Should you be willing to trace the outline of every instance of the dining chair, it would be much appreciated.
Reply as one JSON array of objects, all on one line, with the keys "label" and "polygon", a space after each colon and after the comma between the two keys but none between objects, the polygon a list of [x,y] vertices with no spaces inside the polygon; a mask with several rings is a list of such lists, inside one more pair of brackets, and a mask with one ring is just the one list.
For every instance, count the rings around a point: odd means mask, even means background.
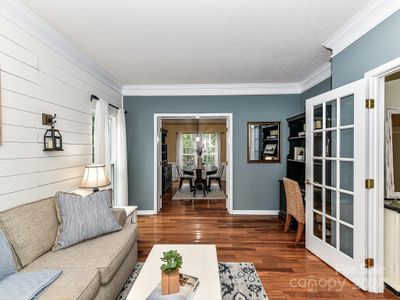
[{"label": "dining chair", "polygon": [[208,190],[212,189],[211,188],[211,184],[212,180],[214,180],[218,181],[219,186],[221,191],[222,191],[222,186],[221,181],[224,169],[224,166],[221,166],[218,170],[216,174],[208,176]]},{"label": "dining chair", "polygon": [[285,222],[284,233],[288,232],[292,217],[295,218],[298,223],[297,233],[295,240],[295,245],[297,245],[301,239],[305,224],[305,214],[303,201],[302,196],[298,182],[285,177],[283,179],[286,198],[287,209],[286,224]]},{"label": "dining chair", "polygon": [[193,197],[197,196],[196,195],[197,188],[200,187],[203,191],[204,197],[206,197],[207,183],[207,178],[206,171],[202,169],[196,169],[195,171],[196,177],[194,187],[194,192]]},{"label": "dining chair", "polygon": [[182,185],[184,181],[189,181],[190,186],[190,190],[192,191],[193,185],[193,176],[184,174],[184,173],[181,167],[177,165],[178,166],[176,166],[179,179],[180,183],[179,184],[179,192],[181,189]]}]

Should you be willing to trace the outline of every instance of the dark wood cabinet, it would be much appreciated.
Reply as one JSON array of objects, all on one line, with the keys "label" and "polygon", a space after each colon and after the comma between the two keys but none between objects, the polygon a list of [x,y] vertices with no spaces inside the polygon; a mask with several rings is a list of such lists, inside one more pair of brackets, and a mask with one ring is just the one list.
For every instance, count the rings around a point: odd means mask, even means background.
[{"label": "dark wood cabinet", "polygon": [[[288,140],[289,146],[289,152],[287,158],[287,168],[286,177],[294,180],[298,182],[302,193],[304,198],[305,192],[305,169],[306,165],[305,160],[306,143],[305,132],[305,114],[303,113],[292,117],[287,119],[289,130],[289,136]],[[279,218],[286,220],[286,199],[283,181],[279,180],[280,197],[279,202]]]},{"label": "dark wood cabinet", "polygon": [[168,163],[168,149],[166,141],[167,141],[167,137],[168,131],[165,129],[161,129],[161,163],[162,185],[162,193],[164,193],[171,187],[172,183],[172,165]]}]

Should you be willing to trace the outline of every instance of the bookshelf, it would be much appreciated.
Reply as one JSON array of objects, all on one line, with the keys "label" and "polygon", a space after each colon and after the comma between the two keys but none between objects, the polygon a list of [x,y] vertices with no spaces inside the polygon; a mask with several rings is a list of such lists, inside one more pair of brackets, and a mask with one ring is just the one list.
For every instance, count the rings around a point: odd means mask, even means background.
[{"label": "bookshelf", "polygon": [[[288,139],[289,147],[289,152],[287,156],[287,164],[286,177],[294,180],[298,182],[301,190],[304,195],[305,189],[305,170],[306,166],[305,159],[306,144],[305,131],[305,112],[287,119],[289,130],[289,135]],[[286,219],[286,198],[283,184],[283,180],[279,180],[280,186],[280,202],[279,217],[284,220]],[[294,223],[291,227],[297,226]]]}]

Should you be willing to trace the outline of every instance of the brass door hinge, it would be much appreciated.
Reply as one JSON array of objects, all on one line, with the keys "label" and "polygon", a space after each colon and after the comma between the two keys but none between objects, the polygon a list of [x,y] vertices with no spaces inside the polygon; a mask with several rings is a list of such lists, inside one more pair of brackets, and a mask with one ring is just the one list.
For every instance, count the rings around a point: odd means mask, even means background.
[{"label": "brass door hinge", "polygon": [[366,104],[365,104],[367,109],[374,109],[375,107],[375,103],[374,99],[366,99]]},{"label": "brass door hinge", "polygon": [[373,268],[374,266],[374,259],[372,258],[366,258],[365,261],[365,268]]},{"label": "brass door hinge", "polygon": [[365,182],[365,188],[368,189],[373,189],[374,187],[374,179],[366,179]]}]

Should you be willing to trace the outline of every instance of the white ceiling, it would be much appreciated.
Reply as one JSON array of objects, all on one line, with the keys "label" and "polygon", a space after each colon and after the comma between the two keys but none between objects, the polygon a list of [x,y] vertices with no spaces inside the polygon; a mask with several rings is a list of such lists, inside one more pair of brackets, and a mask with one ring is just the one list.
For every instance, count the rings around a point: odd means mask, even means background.
[{"label": "white ceiling", "polygon": [[178,84],[273,83],[298,82],[323,65],[329,60],[329,53],[321,45],[363,7],[370,1],[366,0],[216,0],[72,0],[22,0],[20,1],[65,36],[122,84]]}]

